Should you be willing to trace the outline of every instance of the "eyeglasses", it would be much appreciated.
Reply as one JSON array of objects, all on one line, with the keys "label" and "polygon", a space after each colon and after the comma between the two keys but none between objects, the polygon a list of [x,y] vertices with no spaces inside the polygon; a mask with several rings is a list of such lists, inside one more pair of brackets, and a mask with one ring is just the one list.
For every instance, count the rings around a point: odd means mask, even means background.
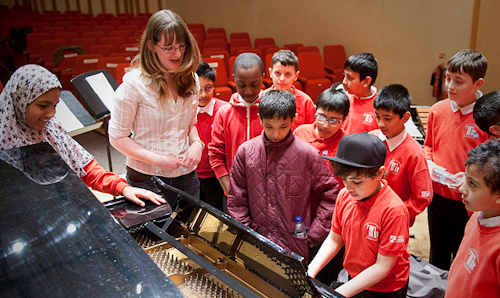
[{"label": "eyeglasses", "polygon": [[182,54],[186,49],[186,44],[179,44],[178,46],[172,45],[171,45],[164,47],[158,46],[161,50],[167,54],[172,55],[170,54],[175,54],[176,50],[179,50]]},{"label": "eyeglasses", "polygon": [[328,119],[324,114],[316,113],[315,116],[316,116],[316,120],[320,122],[327,123],[330,125],[335,126],[340,124],[344,120],[340,119],[332,118]]},{"label": "eyeglasses", "polygon": [[204,91],[205,93],[209,93],[213,91],[215,88],[215,87],[210,85],[208,86],[203,87],[205,88],[200,88],[200,93]]}]

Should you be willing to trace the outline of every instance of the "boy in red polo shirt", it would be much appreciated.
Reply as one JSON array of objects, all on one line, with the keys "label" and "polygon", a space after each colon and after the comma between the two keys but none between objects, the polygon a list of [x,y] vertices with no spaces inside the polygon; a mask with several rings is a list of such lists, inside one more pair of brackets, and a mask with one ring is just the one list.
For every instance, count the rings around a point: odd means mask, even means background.
[{"label": "boy in red polo shirt", "polygon": [[500,138],[500,91],[494,91],[480,97],[476,102],[473,109],[473,117],[476,124],[480,129],[486,132],[490,135],[496,138]]},{"label": "boy in red polo shirt", "polygon": [[380,129],[370,132],[378,137],[383,141],[387,149],[387,155],[384,166],[385,168],[385,178],[390,186],[403,201],[408,209],[410,217],[410,226],[413,225],[416,216],[422,212],[430,203],[432,196],[432,182],[422,147],[405,129],[405,124],[411,116],[410,111],[410,96],[408,91],[404,86],[397,84],[393,84],[385,87],[380,91],[375,100],[374,104],[377,122]]},{"label": "boy in red polo shirt", "polygon": [[462,200],[467,210],[474,213],[467,223],[464,236],[450,270],[445,297],[454,298],[476,297],[487,298],[499,297],[500,293],[500,140],[491,140],[471,150],[468,154],[468,158],[466,162],[466,180],[460,189],[462,193]]},{"label": "boy in red polo shirt", "polygon": [[397,195],[382,178],[384,174],[384,165],[386,154],[386,147],[376,136],[365,133],[347,135],[341,140],[335,157],[322,157],[333,161],[333,166],[336,174],[343,178],[345,186],[340,192],[337,199],[330,232],[320,249],[308,268],[308,275],[314,277],[336,254],[345,245],[344,267],[349,274],[350,280],[344,284],[336,288],[337,292],[347,297],[385,297],[381,294],[386,294],[390,297],[406,297],[409,274],[409,254],[407,250],[409,237],[409,214],[407,208]]},{"label": "boy in red polo shirt", "polygon": [[344,64],[344,74],[343,87],[349,96],[350,104],[350,111],[344,122],[343,129],[346,134],[364,132],[368,132],[378,128],[377,125],[373,103],[377,93],[377,89],[373,85],[376,80],[378,72],[378,63],[374,56],[370,53],[361,53],[349,57]]},{"label": "boy in red polo shirt", "polygon": [[[201,140],[205,144],[210,144],[212,128],[215,116],[219,109],[228,103],[214,97],[214,86],[216,75],[215,70],[210,67],[207,63],[202,61],[196,71],[200,81],[200,89],[199,102],[196,127]],[[200,181],[200,199],[221,210],[225,210],[226,206],[224,193],[209,163],[208,156],[208,149],[206,145],[202,152],[201,159],[196,171]]]},{"label": "boy in red polo shirt", "polygon": [[479,129],[474,122],[472,111],[477,98],[481,96],[479,89],[484,83],[484,78],[487,67],[487,60],[482,54],[471,50],[461,50],[447,61],[447,74],[446,78],[449,98],[438,102],[433,105],[429,114],[427,135],[424,145],[424,149],[433,182],[434,196],[428,208],[428,215],[430,242],[430,263],[444,270],[449,270],[452,258],[456,253],[463,236],[465,225],[470,217],[461,202],[461,194],[454,188],[460,183],[454,183],[453,180],[462,181],[458,179],[448,179],[464,172],[465,168],[464,164],[469,150],[488,140],[488,134]]},{"label": "boy in red polo shirt", "polygon": [[313,123],[315,118],[315,106],[309,95],[297,89],[294,85],[299,76],[298,63],[298,58],[291,50],[280,50],[273,54],[269,71],[273,84],[273,85],[265,91],[274,90],[288,91],[294,95],[296,100],[296,114],[292,129],[295,130],[299,125]]},{"label": "boy in red polo shirt", "polygon": [[226,195],[228,193],[229,185],[229,174],[237,148],[244,142],[259,135],[262,131],[262,126],[259,119],[257,111],[260,98],[262,93],[261,88],[265,70],[264,65],[259,56],[253,53],[242,53],[235,59],[233,73],[234,74],[237,92],[232,95],[229,101],[230,104],[222,107],[216,115],[214,120],[212,134],[212,139],[208,146],[208,154],[210,164]]}]

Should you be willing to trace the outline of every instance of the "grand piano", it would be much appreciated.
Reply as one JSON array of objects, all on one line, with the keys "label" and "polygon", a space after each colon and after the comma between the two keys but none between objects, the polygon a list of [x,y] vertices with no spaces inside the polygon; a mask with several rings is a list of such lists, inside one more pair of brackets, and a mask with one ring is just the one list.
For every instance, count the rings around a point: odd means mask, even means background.
[{"label": "grand piano", "polygon": [[0,189],[2,196],[0,203],[0,297],[274,297],[342,297],[328,287],[306,276],[307,265],[302,257],[284,249],[204,202],[197,201],[189,195],[162,183],[158,178],[154,180],[166,194],[176,193],[176,200],[185,202],[194,209],[190,217],[182,222],[176,216],[180,211],[175,205],[173,211],[170,205],[140,207],[118,198],[103,205],[97,201],[90,191],[46,143],[0,152]]}]

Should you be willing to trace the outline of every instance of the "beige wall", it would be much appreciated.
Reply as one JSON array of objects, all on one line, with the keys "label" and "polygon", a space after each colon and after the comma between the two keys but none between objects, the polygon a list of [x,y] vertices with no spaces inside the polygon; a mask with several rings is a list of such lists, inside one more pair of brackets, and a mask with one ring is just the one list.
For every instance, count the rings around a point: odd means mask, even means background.
[{"label": "beige wall", "polygon": [[[379,88],[390,83],[401,83],[409,88],[414,104],[432,104],[434,100],[431,95],[430,76],[435,66],[440,62],[438,53],[444,53],[447,59],[460,49],[469,47],[471,31],[474,0],[420,0],[416,1],[404,0],[270,0],[217,0],[205,1],[183,0],[161,0],[161,8],[168,8],[177,12],[189,23],[204,23],[206,27],[225,27],[228,33],[244,31],[249,32],[252,38],[272,36],[280,46],[287,43],[300,42],[307,45],[343,44],[348,55],[364,51],[373,52],[379,61],[379,77],[376,84]],[[484,91],[500,89],[500,36],[496,31],[499,26],[498,13],[500,9],[500,0],[481,0],[478,29],[477,49],[483,52],[489,60],[489,67]],[[158,0],[141,0],[140,11],[145,12],[144,2],[148,1],[149,11],[154,13],[158,8]],[[116,13],[115,0],[105,0],[108,13]],[[92,0],[95,15],[101,12],[101,0]],[[64,0],[56,0],[58,9],[64,11],[65,7]],[[88,12],[87,0],[81,0],[83,12]],[[76,0],[70,0],[71,9],[76,9]],[[44,0],[47,8],[51,8],[52,0]],[[120,0],[120,13],[124,10],[124,1]]]},{"label": "beige wall", "polygon": [[296,42],[301,42],[307,45],[343,44],[348,55],[365,51],[374,53],[379,62],[379,77],[376,84],[379,88],[390,83],[401,83],[409,88],[414,104],[433,104],[429,82],[431,73],[439,61],[439,53],[443,52],[448,57],[458,50],[469,46],[473,4],[473,0],[442,0],[438,1],[424,0],[415,1],[403,0],[352,0],[348,1],[330,0],[295,1],[285,0],[236,0],[232,1],[214,0],[206,2],[179,0],[168,0],[168,7],[179,13],[187,22],[202,23],[210,27],[225,27],[229,32],[248,31],[252,38],[258,37],[273,36],[279,45]]},{"label": "beige wall", "polygon": [[482,91],[489,92],[496,90],[500,90],[500,35],[498,31],[500,27],[500,21],[499,17],[500,7],[500,1],[496,0],[482,0],[481,2],[479,24],[477,46],[477,50],[478,50],[485,54],[488,60],[488,68],[485,80],[485,86]]}]

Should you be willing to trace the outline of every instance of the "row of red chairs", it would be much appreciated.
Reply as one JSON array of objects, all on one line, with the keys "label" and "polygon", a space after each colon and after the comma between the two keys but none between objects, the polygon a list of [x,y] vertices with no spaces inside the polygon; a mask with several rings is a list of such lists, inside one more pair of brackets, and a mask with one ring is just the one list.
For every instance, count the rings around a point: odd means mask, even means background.
[{"label": "row of red chairs", "polygon": [[[333,83],[342,81],[343,77],[343,68],[346,57],[344,48],[340,45],[328,45],[323,48],[325,55],[325,64],[324,64],[318,47],[314,46],[303,47],[303,46],[291,47],[287,48],[296,52],[299,60],[299,78],[295,85],[299,89],[304,91],[315,101],[321,92]],[[225,51],[214,51],[203,52],[203,59],[217,70],[216,87],[215,92],[217,97],[227,100],[235,90],[234,80],[232,78],[233,66],[236,56],[231,56]],[[264,84],[269,87],[272,83],[268,70],[271,66],[272,57],[275,51],[266,54],[263,60],[266,70],[266,75],[264,79]],[[256,52],[259,53],[259,50],[252,49]]]},{"label": "row of red chairs", "polygon": [[[75,19],[76,15],[72,18],[61,17],[53,26],[60,26],[59,30],[54,30],[49,33],[44,32],[39,22],[33,33],[29,34],[27,42],[28,52],[33,54],[29,58],[37,58],[62,76],[64,82],[81,73],[102,67],[106,57],[116,58],[126,65],[138,50],[137,46],[142,29],[148,17],[138,18],[142,23],[136,21],[135,25],[129,22],[125,31],[123,26],[116,26],[117,30],[104,29],[95,30],[99,27],[93,21],[94,30],[63,30],[63,28],[70,28],[69,24],[65,25],[65,19],[70,20]],[[235,57],[242,52],[253,52],[262,57],[267,69],[269,68],[272,55],[279,49],[273,38],[255,38],[253,47],[248,33],[244,32],[231,33],[227,42],[225,28],[210,28],[206,30],[202,24],[187,24],[196,37],[203,55],[217,70],[216,95],[227,100],[235,89],[235,85],[231,75]],[[314,99],[333,82],[340,81],[343,76],[343,64],[345,60],[345,52],[342,46],[324,46],[324,65],[318,46],[307,46],[297,43],[283,46],[295,52],[299,58],[300,77],[296,84],[297,88],[302,89]],[[55,50],[69,45],[75,45],[83,49],[83,56],[81,51],[77,53],[65,53],[65,57],[59,66],[52,62]],[[120,18],[111,16],[104,16],[100,19],[108,24],[115,22]],[[131,42],[132,52],[127,52],[117,45],[122,45],[124,41]],[[264,82],[268,87],[272,82],[267,73]],[[117,74],[115,78],[121,82],[121,75]],[[78,18],[82,20],[88,17],[80,15]],[[80,58],[70,59],[75,54]],[[82,28],[73,24],[73,28]]]}]

